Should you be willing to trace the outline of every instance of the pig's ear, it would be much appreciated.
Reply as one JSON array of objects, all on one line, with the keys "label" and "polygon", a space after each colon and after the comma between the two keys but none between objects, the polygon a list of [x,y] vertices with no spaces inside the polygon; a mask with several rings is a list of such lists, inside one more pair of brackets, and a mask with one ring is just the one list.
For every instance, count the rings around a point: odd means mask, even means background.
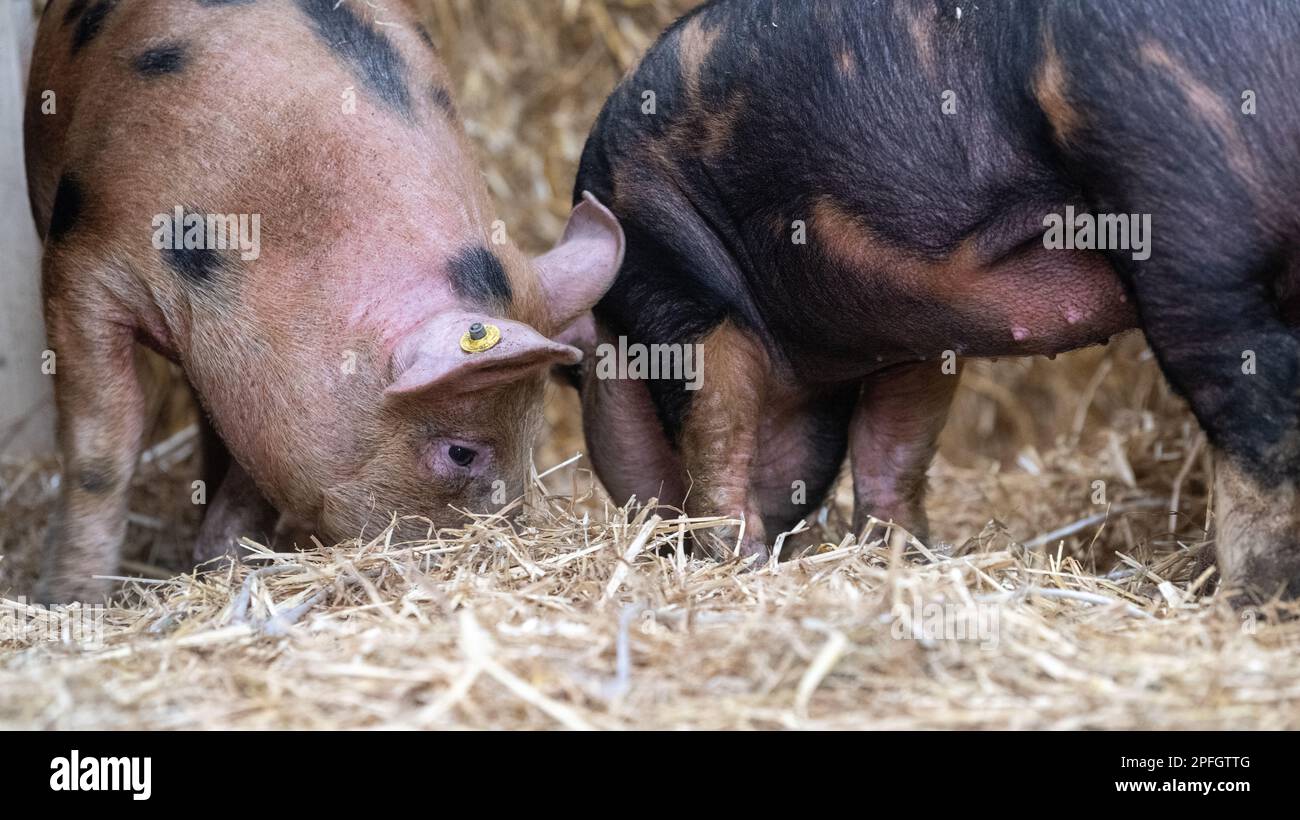
[{"label": "pig's ear", "polygon": [[625,245],[624,234],[617,218],[589,192],[583,192],[584,199],[572,211],[562,239],[553,249],[534,261],[545,293],[551,318],[556,329],[564,329],[594,306],[612,285],[623,260]]},{"label": "pig's ear", "polygon": [[[389,396],[410,396],[434,390],[451,395],[469,392],[517,380],[548,366],[577,364],[582,358],[582,353],[575,348],[550,340],[529,325],[509,320],[459,312],[430,320],[401,339],[394,349],[391,366],[392,381],[384,393]],[[470,328],[477,325],[474,332],[486,334],[482,340],[471,339]]]}]

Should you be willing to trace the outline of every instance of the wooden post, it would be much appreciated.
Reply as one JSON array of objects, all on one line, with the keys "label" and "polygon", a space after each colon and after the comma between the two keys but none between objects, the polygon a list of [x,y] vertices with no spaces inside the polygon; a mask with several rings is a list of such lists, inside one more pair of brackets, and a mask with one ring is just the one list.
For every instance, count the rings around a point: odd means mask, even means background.
[{"label": "wooden post", "polygon": [[52,377],[41,373],[41,355],[46,346],[39,281],[40,245],[29,210],[23,155],[22,128],[26,75],[36,25],[31,3],[24,2],[0,2],[0,456],[10,458],[52,451],[53,409],[51,393]]}]

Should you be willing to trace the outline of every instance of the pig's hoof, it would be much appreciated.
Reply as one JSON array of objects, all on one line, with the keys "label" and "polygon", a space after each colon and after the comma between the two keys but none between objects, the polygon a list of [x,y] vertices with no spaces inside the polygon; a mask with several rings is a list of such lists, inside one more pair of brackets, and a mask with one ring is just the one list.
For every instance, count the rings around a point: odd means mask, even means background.
[{"label": "pig's hoof", "polygon": [[35,603],[44,606],[58,606],[76,603],[95,604],[103,603],[111,589],[110,582],[84,577],[57,576],[50,578],[42,578],[38,583],[33,595]]},{"label": "pig's hoof", "polygon": [[1215,490],[1217,563],[1222,579],[1221,588],[1229,592],[1231,601],[1237,606],[1264,603],[1273,599],[1292,600],[1300,599],[1300,542],[1295,534],[1300,528],[1300,490],[1292,480],[1269,482],[1226,459],[1222,464],[1216,465]]},{"label": "pig's hoof", "polygon": [[237,539],[230,537],[209,539],[201,538],[195,543],[192,555],[195,566],[204,571],[224,570],[241,558],[248,554],[249,550],[238,543]]},{"label": "pig's hoof", "polygon": [[223,553],[210,556],[202,557],[196,552],[193,563],[195,569],[199,574],[216,573],[224,572],[238,563],[237,558],[229,553]]},{"label": "pig's hoof", "polygon": [[[1198,578],[1211,568],[1217,568],[1217,562],[1213,542],[1206,542],[1195,549],[1192,571],[1192,579]],[[1201,594],[1209,594],[1217,588],[1221,580],[1216,571],[1205,583],[1201,588]]]},{"label": "pig's hoof", "polygon": [[696,554],[720,562],[738,557],[742,562],[748,559],[748,567],[753,570],[766,564],[770,555],[770,550],[760,535],[747,532],[737,553],[737,543],[740,538],[740,526],[720,526],[696,534]]},{"label": "pig's hoof", "polygon": [[202,571],[211,571],[224,569],[234,563],[235,555],[233,550],[209,548],[205,545],[196,545],[192,555],[194,566]]},{"label": "pig's hoof", "polygon": [[1268,553],[1252,555],[1240,565],[1235,577],[1224,578],[1224,585],[1236,591],[1230,599],[1235,608],[1241,608],[1260,604],[1276,598],[1286,601],[1300,600],[1300,549],[1293,545]]},{"label": "pig's hoof", "polygon": [[771,553],[769,546],[762,539],[751,539],[747,537],[741,546],[739,557],[741,561],[749,560],[748,569],[755,570],[763,567],[769,562]]}]

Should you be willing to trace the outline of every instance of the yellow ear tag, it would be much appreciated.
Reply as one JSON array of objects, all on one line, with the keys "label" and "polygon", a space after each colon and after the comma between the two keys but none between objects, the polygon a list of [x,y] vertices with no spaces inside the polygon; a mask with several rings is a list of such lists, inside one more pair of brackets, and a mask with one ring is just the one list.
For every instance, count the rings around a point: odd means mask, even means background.
[{"label": "yellow ear tag", "polygon": [[477,353],[486,351],[496,346],[501,341],[501,334],[497,325],[474,323],[462,337],[460,341],[460,348],[467,353]]}]

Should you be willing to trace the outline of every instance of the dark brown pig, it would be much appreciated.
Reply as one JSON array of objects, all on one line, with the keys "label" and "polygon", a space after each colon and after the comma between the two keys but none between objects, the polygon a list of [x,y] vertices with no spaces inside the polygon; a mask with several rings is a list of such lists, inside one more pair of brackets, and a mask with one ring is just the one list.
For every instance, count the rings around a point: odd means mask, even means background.
[{"label": "dark brown pig", "polygon": [[597,472],[617,497],[659,497],[701,515],[745,516],[745,536],[720,538],[716,551],[763,555],[774,537],[817,508],[847,457],[851,460],[858,527],[870,513],[926,537],[925,476],[965,358],[1062,353],[1139,324],[1174,388],[1186,397],[1215,448],[1219,568],[1227,581],[1261,595],[1300,594],[1300,217],[1293,201],[1300,179],[1300,6],[1278,0],[1090,0],[1086,2],[974,2],[958,0],[716,0],[673,25],[611,95],[587,143],[576,186],[607,201],[628,235],[627,258],[615,284],[594,311],[603,352],[639,345],[699,346],[704,370],[693,391],[688,374],[614,375],[592,357],[584,367],[585,426]]},{"label": "dark brown pig", "polygon": [[49,339],[54,359],[63,480],[40,596],[51,602],[100,596],[108,587],[91,576],[115,574],[126,523],[127,491],[145,432],[143,393],[131,360],[139,342],[180,364],[233,459],[195,551],[203,559],[229,550],[229,536],[273,522],[275,512],[329,540],[358,536],[367,522],[383,526],[393,512],[423,515],[441,526],[459,517],[450,507],[491,510],[522,492],[549,365],[575,363],[580,351],[552,339],[604,293],[621,259],[622,237],[615,220],[593,199],[577,204],[564,238],[552,252],[531,261],[510,244],[495,216],[431,41],[403,2],[303,0],[52,0],[41,21],[29,89],[25,145],[32,210],[45,243],[43,277]]}]

